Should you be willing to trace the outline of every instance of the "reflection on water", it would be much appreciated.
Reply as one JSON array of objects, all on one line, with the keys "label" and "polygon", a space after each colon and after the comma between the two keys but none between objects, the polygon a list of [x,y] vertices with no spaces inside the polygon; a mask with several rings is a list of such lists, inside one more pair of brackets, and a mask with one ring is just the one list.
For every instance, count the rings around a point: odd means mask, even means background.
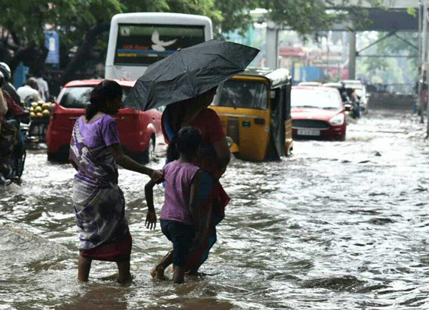
[{"label": "reflection on water", "polygon": [[[429,146],[423,139],[424,128],[409,116],[376,114],[350,125],[346,142],[295,141],[295,155],[279,162],[257,164],[234,160],[222,182],[232,199],[226,218],[219,229],[219,240],[198,278],[191,278],[183,285],[151,281],[149,269],[171,248],[157,226],[157,231],[148,231],[143,225],[146,209],[142,190],[148,178],[125,170],[120,170],[120,184],[126,195],[128,215],[133,238],[132,271],[135,277],[133,284],[125,287],[100,279],[116,271],[114,263],[94,262],[90,282],[82,286],[76,282],[77,237],[70,196],[71,182],[74,172],[72,166],[47,163],[45,152],[30,151],[21,187],[14,186],[0,190],[0,309],[175,309],[181,307],[187,309],[423,309],[429,308],[429,243],[427,239],[429,220],[427,213],[429,179],[426,174]],[[162,187],[156,187],[155,202],[160,207],[162,201]],[[160,162],[151,166],[160,167]]]}]

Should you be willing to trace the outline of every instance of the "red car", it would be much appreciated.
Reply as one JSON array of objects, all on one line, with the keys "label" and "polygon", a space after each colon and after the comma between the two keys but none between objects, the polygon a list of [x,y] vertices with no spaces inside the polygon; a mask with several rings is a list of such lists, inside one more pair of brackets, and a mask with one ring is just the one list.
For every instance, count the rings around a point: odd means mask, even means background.
[{"label": "red car", "polygon": [[338,90],[333,88],[297,86],[292,88],[291,97],[291,108],[293,135],[293,139],[311,139],[337,141],[344,141],[346,137],[347,117],[345,108]]},{"label": "red car", "polygon": [[[94,87],[103,80],[79,80],[67,83],[61,91],[59,95],[53,112],[52,113],[46,136],[48,160],[67,159],[72,130],[76,119],[85,114],[85,108],[89,103],[90,93]],[[157,136],[162,135],[161,126],[161,113],[156,110],[152,110],[144,112],[128,108],[122,108],[115,117],[117,121],[120,140],[125,153],[139,162],[149,162],[154,151],[156,143]],[[122,86],[123,90],[124,99],[134,85],[135,80],[115,80]]]}]

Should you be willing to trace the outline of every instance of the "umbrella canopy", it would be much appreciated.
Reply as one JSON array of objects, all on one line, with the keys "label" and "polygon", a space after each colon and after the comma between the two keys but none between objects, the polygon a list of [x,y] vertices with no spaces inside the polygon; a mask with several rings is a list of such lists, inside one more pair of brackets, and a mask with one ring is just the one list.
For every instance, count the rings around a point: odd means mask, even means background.
[{"label": "umbrella canopy", "polygon": [[251,47],[235,43],[215,40],[211,40],[206,42],[178,51],[168,57],[149,66],[144,75],[137,80],[133,88],[125,101],[125,106],[144,111],[195,97],[207,91],[225,81],[235,75],[245,70],[248,65],[258,54],[259,50]]}]

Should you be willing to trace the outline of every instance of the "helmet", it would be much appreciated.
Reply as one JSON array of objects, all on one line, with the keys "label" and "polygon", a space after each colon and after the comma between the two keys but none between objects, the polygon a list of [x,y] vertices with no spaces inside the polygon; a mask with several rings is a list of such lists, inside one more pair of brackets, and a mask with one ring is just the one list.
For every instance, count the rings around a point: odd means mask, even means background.
[{"label": "helmet", "polygon": [[0,62],[0,71],[3,75],[6,81],[9,81],[11,78],[11,72],[10,68],[6,63],[2,62]]}]

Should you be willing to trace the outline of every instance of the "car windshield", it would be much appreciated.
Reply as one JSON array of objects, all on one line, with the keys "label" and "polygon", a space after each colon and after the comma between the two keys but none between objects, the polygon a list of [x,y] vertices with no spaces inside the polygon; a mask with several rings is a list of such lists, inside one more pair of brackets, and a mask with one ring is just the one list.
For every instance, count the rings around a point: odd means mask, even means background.
[{"label": "car windshield", "polygon": [[309,108],[332,109],[341,109],[342,105],[340,97],[338,93],[331,91],[323,91],[316,89],[293,89],[291,93],[291,103],[292,107],[296,108],[301,107]]},{"label": "car windshield", "polygon": [[218,106],[238,108],[260,109],[262,110],[267,109],[267,86],[260,82],[236,80],[229,80],[219,87],[213,105]]},{"label": "car windshield", "polygon": [[[90,102],[90,94],[94,87],[92,86],[81,86],[77,87],[67,87],[63,89],[59,97],[59,104],[66,108],[81,108],[85,109]],[[130,87],[123,87],[123,94],[122,101],[124,101],[130,90]]]}]

